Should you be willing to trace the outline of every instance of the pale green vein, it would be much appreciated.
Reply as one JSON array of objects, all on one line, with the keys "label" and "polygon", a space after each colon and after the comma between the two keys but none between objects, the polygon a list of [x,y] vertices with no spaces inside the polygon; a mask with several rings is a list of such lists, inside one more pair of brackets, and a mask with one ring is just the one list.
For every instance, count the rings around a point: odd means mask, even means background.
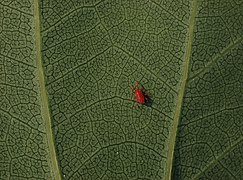
[{"label": "pale green vein", "polygon": [[41,108],[42,118],[44,119],[46,127],[46,133],[47,141],[49,149],[49,153],[50,158],[48,161],[50,164],[51,170],[53,174],[53,178],[56,180],[60,180],[61,178],[60,172],[57,159],[57,155],[56,155],[54,139],[51,126],[51,118],[48,100],[48,97],[45,84],[44,72],[42,62],[41,49],[40,18],[40,10],[39,1],[35,0],[33,4],[34,6],[34,14],[35,26],[36,46],[36,62],[39,81],[40,91],[41,104]]},{"label": "pale green vein", "polygon": [[200,173],[194,176],[193,180],[199,179],[201,175],[215,165],[222,159],[226,156],[224,155],[228,155],[228,153],[232,151],[235,147],[241,143],[242,143],[243,139],[243,137],[242,137],[238,139],[233,145],[228,148],[220,155],[213,160],[209,163],[208,162],[208,166],[204,166],[206,167],[202,169]]},{"label": "pale green vein", "polygon": [[184,94],[187,80],[188,78],[188,74],[190,61],[192,49],[193,35],[195,25],[195,21],[198,9],[198,5],[196,0],[192,0],[191,9],[191,13],[189,21],[189,25],[187,39],[188,42],[186,46],[184,60],[183,68],[184,68],[182,76],[181,84],[179,89],[177,102],[176,104],[175,115],[173,120],[172,127],[170,130],[170,135],[168,143],[169,144],[166,165],[165,178],[166,180],[170,180],[172,175],[173,158],[174,152],[174,146],[175,148],[177,130],[179,122],[181,110],[182,109],[183,101]]},{"label": "pale green vein", "polygon": [[201,74],[205,73],[208,69],[214,65],[217,61],[228,53],[228,52],[236,47],[242,42],[243,38],[241,37],[236,40],[237,41],[232,42],[222,50],[222,51],[212,58],[212,60],[207,63],[205,67],[201,69],[197,72],[191,77],[190,78],[189,80],[191,80],[200,75]]}]

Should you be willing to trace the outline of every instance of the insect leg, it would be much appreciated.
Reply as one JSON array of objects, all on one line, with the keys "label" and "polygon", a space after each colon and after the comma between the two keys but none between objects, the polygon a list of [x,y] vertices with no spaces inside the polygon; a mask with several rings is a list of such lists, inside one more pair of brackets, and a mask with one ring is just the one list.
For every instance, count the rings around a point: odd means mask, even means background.
[{"label": "insect leg", "polygon": [[137,90],[138,88],[138,81],[136,81],[136,86],[135,86]]},{"label": "insect leg", "polygon": [[139,108],[138,102],[136,102],[136,107]]}]

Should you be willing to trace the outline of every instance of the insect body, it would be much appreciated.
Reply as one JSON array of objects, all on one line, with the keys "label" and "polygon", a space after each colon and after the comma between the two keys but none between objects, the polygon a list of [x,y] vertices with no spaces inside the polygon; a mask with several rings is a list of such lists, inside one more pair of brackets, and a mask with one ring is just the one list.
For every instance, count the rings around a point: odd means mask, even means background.
[{"label": "insect body", "polygon": [[143,104],[145,104],[145,95],[142,90],[142,86],[139,90],[138,86],[138,82],[136,80],[136,86],[134,87],[131,85],[130,84],[132,92],[135,96],[136,97],[130,100],[135,100],[136,102],[136,107],[138,107],[139,109],[138,103]]}]

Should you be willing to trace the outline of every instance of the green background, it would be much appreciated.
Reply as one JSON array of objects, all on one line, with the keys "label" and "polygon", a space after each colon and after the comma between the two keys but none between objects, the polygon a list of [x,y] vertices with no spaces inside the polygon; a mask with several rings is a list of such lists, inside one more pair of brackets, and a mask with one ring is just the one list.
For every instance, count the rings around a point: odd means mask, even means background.
[{"label": "green background", "polygon": [[[41,0],[1,0],[0,6],[0,179],[109,179],[113,180],[138,179],[142,180],[173,179],[177,180],[192,179],[242,179],[243,171],[243,10],[243,1],[213,0],[170,0],[166,1],[152,0],[98,0],[71,0],[67,1]],[[129,100],[133,96],[129,87],[137,82],[147,90],[152,101],[151,106],[141,105],[139,109],[131,108],[136,102]]]}]

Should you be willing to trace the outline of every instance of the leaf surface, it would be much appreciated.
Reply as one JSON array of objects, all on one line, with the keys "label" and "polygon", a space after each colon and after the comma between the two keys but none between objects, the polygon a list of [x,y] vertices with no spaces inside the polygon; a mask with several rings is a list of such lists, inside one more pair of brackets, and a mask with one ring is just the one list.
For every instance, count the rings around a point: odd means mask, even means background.
[{"label": "leaf surface", "polygon": [[[0,179],[7,179],[151,179],[241,179],[243,166],[243,134],[243,5],[242,1],[186,1],[133,0],[115,1],[111,0],[99,1],[59,1],[41,0],[25,1],[5,0],[0,3],[0,86]],[[148,94],[152,103],[131,109],[135,102],[129,99],[135,94],[131,94],[130,85],[135,86],[136,81]]]}]

